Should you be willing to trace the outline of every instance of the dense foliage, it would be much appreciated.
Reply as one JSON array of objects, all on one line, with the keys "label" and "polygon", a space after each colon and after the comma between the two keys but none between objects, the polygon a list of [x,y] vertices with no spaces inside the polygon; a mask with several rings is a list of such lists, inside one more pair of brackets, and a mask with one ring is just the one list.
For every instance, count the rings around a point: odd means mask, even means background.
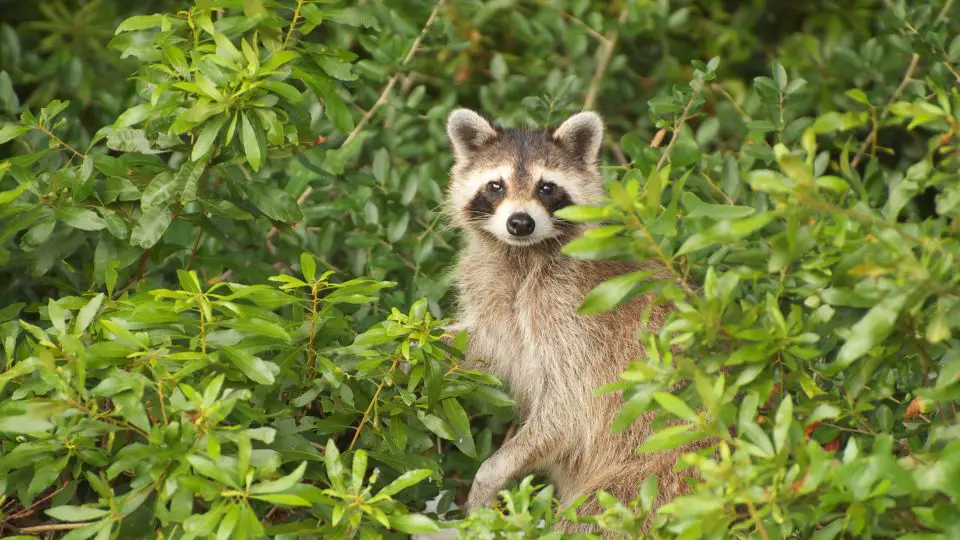
[{"label": "dense foliage", "polygon": [[[649,291],[678,307],[662,333],[642,336],[650,353],[604,391],[624,392],[626,404],[612,429],[622,429],[647,409],[686,423],[663,428],[637,451],[654,452],[707,436],[719,440],[713,451],[681,459],[700,476],[690,494],[659,509],[652,523],[657,537],[876,537],[953,538],[960,535],[960,356],[953,332],[960,327],[960,241],[960,11],[951,0],[812,2],[628,1],[356,2],[298,0],[86,1],[0,2],[0,321],[0,533],[25,537],[101,538],[392,537],[437,530],[442,519],[455,519],[475,469],[509,431],[512,404],[497,380],[457,365],[467,336],[445,336],[452,300],[446,274],[459,242],[440,211],[449,163],[442,121],[454,106],[472,106],[509,125],[554,123],[582,107],[599,110],[609,125],[604,151],[609,200],[604,206],[564,209],[565,217],[599,226],[564,248],[574,258],[656,259],[688,283],[649,281],[644,273],[624,275],[596,288],[580,309],[589,316]],[[550,488],[529,477],[504,494],[501,505],[454,522],[464,537],[541,537],[560,514]],[[657,484],[650,478],[633,502],[600,497],[608,511],[586,519],[612,531],[635,534],[651,509]]]}]

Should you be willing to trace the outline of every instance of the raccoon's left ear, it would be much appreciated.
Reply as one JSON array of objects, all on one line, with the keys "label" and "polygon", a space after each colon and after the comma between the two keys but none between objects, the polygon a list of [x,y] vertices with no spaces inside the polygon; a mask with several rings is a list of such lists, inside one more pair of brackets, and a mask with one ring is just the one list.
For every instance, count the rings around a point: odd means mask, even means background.
[{"label": "raccoon's left ear", "polygon": [[598,114],[590,111],[586,111],[574,115],[560,125],[553,133],[553,140],[573,156],[589,165],[593,165],[598,157],[604,129],[602,120]]},{"label": "raccoon's left ear", "polygon": [[447,133],[451,143],[455,160],[460,161],[465,159],[498,136],[497,132],[487,120],[472,110],[460,108],[452,112],[448,118],[447,125]]}]

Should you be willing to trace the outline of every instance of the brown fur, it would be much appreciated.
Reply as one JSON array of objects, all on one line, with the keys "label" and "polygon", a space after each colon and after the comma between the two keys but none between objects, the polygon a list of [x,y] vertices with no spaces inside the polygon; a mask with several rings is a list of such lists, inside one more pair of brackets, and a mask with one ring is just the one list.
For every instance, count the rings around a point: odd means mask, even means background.
[{"label": "brown fur", "polygon": [[[651,432],[652,413],[643,415],[622,433],[611,433],[611,423],[623,405],[620,393],[595,396],[596,388],[615,381],[631,362],[645,358],[645,347],[635,336],[648,309],[647,329],[658,331],[668,315],[670,307],[651,305],[651,295],[639,297],[612,312],[590,317],[576,314],[585,296],[595,287],[610,278],[642,268],[653,269],[661,279],[669,275],[652,263],[596,262],[577,260],[560,253],[560,246],[582,233],[584,227],[565,224],[556,237],[531,245],[511,246],[473,220],[462,218],[463,207],[452,205],[453,222],[464,229],[466,244],[454,273],[459,293],[458,325],[469,332],[468,361],[506,382],[518,406],[521,426],[507,442],[480,466],[468,498],[467,510],[491,505],[508,481],[541,469],[549,474],[562,503],[568,504],[580,495],[603,489],[625,502],[635,499],[643,479],[655,472],[660,484],[659,504],[685,491],[684,474],[672,471],[680,451],[638,456],[634,450]],[[564,155],[564,146],[551,140],[552,132],[480,134],[478,144],[463,144],[454,126],[450,128],[456,160],[452,175],[450,202],[468,200],[470,194],[456,193],[466,184],[464,179],[477,170],[509,162],[516,178],[503,179],[512,186],[530,184],[529,172],[543,166],[567,173],[566,184],[583,183],[579,204],[591,203],[602,189],[594,155]],[[581,508],[582,515],[601,511],[593,499]],[[562,526],[570,532],[587,528],[567,523]],[[484,129],[475,117],[469,119],[481,133]],[[525,190],[516,189],[515,196],[525,197]]]}]

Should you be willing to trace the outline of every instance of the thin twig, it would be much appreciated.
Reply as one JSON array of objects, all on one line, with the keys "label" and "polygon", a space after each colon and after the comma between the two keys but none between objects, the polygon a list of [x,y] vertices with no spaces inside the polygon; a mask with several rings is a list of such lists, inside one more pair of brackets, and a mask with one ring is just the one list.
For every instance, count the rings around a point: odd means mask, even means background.
[{"label": "thin twig", "polygon": [[295,29],[297,24],[300,13],[304,0],[297,0],[297,4],[295,9],[293,15],[287,34],[282,44],[281,48],[285,48],[290,40]]},{"label": "thin twig", "polygon": [[629,161],[621,148],[619,144],[617,144],[613,137],[607,134],[605,138],[606,138],[608,147],[609,147],[618,163],[622,166],[625,166],[629,164]]},{"label": "thin twig", "polygon": [[141,280],[145,276],[146,270],[146,264],[149,258],[149,248],[148,250],[144,250],[137,263],[135,274],[131,276],[121,289],[114,293],[117,298],[118,297],[128,290]]},{"label": "thin twig", "polygon": [[945,19],[955,0],[947,0],[941,10],[938,14],[936,21],[940,21]]},{"label": "thin twig", "polygon": [[722,84],[716,83],[710,85],[711,89],[722,94],[732,105],[744,119],[744,120],[749,122],[751,119],[750,115],[744,110],[736,100]]},{"label": "thin twig", "polygon": [[395,86],[401,75],[402,68],[411,61],[421,45],[423,40],[433,23],[440,9],[444,4],[446,0],[439,0],[421,30],[419,34],[412,44],[410,48],[398,67],[397,73],[393,75],[384,88],[374,104],[361,119],[356,126],[348,135],[341,145],[341,147],[346,145],[352,141],[366,126],[377,111],[385,102],[391,90]]},{"label": "thin twig", "polygon": [[608,38],[595,30],[586,23],[580,19],[565,11],[561,13],[563,17],[584,29],[591,36],[604,44],[608,43]]},{"label": "thin twig", "polygon": [[604,38],[602,55],[590,83],[584,102],[584,109],[588,110],[594,107],[599,89],[612,58],[619,36],[620,27],[625,23],[629,13],[628,9],[624,7],[617,20],[618,24],[615,28],[608,32]]},{"label": "thin twig", "polygon": [[65,142],[56,135],[50,130],[43,126],[38,124],[34,127],[42,132],[52,139],[64,148],[72,152],[77,157],[85,158],[87,156],[85,154],[77,150]]},{"label": "thin twig", "polygon": [[699,95],[699,91],[694,91],[691,96],[688,102],[684,108],[679,119],[674,124],[671,138],[660,159],[657,164],[657,170],[661,170],[668,158],[675,144],[679,137],[681,128],[688,119],[690,110]]},{"label": "thin twig", "polygon": [[877,137],[879,126],[879,122],[883,120],[889,115],[890,107],[893,103],[897,101],[911,80],[914,72],[916,70],[920,56],[915,52],[911,58],[909,65],[900,83],[892,94],[886,105],[874,124],[874,128],[866,139],[862,144],[857,154],[851,162],[851,167],[856,167],[867,150]]},{"label": "thin twig", "polygon": [[189,271],[196,257],[201,239],[202,239],[203,229],[199,226],[192,247],[191,254],[187,262],[185,269]]},{"label": "thin twig", "polygon": [[36,501],[28,508],[7,516],[5,521],[10,521],[26,517],[34,513],[39,506],[48,501],[65,489],[72,482],[68,480],[61,486],[41,499]]},{"label": "thin twig", "polygon": [[[377,403],[378,398],[387,381],[385,376],[381,381],[376,390],[356,429],[353,437],[348,447],[347,451],[352,450],[358,440],[363,428],[368,420],[372,410]],[[398,354],[393,360],[389,373],[392,374],[396,369],[399,363],[400,357]]]},{"label": "thin twig", "polygon": [[52,524],[35,526],[19,528],[18,531],[22,533],[35,533],[68,530],[81,528],[89,525],[99,523],[97,522],[84,522],[82,523],[70,523]]},{"label": "thin twig", "polygon": [[[426,35],[436,18],[439,11],[444,4],[446,0],[438,0],[427,20],[405,56],[399,65],[396,73],[388,81],[374,104],[365,114],[340,145],[340,149],[348,144],[365,128],[379,108],[385,103],[390,92],[399,80],[402,70],[410,61],[419,49]],[[302,204],[312,192],[313,188],[308,186],[298,198],[298,204]],[[267,241],[271,240],[278,232],[275,226],[267,232]]]}]

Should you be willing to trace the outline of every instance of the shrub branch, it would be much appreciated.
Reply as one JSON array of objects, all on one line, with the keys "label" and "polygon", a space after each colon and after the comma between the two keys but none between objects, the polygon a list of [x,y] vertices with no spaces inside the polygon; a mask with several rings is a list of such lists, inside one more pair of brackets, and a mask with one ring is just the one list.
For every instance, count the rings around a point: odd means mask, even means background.
[{"label": "shrub branch", "polygon": [[689,117],[690,111],[700,92],[699,90],[694,90],[691,95],[679,118],[675,122],[672,128],[671,138],[666,147],[657,164],[657,170],[660,171],[665,164],[675,144],[679,137],[680,131],[682,127]]},{"label": "shrub branch", "polygon": [[603,46],[602,55],[590,83],[584,102],[584,109],[588,110],[593,108],[597,97],[598,92],[610,63],[619,38],[620,27],[626,22],[629,13],[627,7],[624,7],[621,12],[617,20],[617,26],[606,34],[603,38]]},{"label": "shrub branch", "polygon": [[[405,56],[399,65],[397,71],[389,80],[381,92],[374,104],[365,114],[340,145],[340,149],[348,144],[365,128],[379,108],[385,103],[391,91],[398,81],[404,68],[411,60],[419,49],[427,33],[434,22],[440,9],[444,5],[446,0],[438,0],[427,20]],[[301,193],[297,203],[302,204],[312,192],[313,188],[309,186]],[[268,243],[278,234],[278,230],[274,225],[265,236]]]},{"label": "shrub branch", "polygon": [[878,136],[879,123],[889,115],[890,111],[890,106],[899,99],[902,93],[911,80],[919,62],[919,54],[914,53],[911,58],[909,65],[900,83],[892,94],[886,105],[879,116],[874,121],[873,128],[867,138],[862,144],[857,154],[851,162],[851,167],[856,167],[867,150],[876,140]]}]

